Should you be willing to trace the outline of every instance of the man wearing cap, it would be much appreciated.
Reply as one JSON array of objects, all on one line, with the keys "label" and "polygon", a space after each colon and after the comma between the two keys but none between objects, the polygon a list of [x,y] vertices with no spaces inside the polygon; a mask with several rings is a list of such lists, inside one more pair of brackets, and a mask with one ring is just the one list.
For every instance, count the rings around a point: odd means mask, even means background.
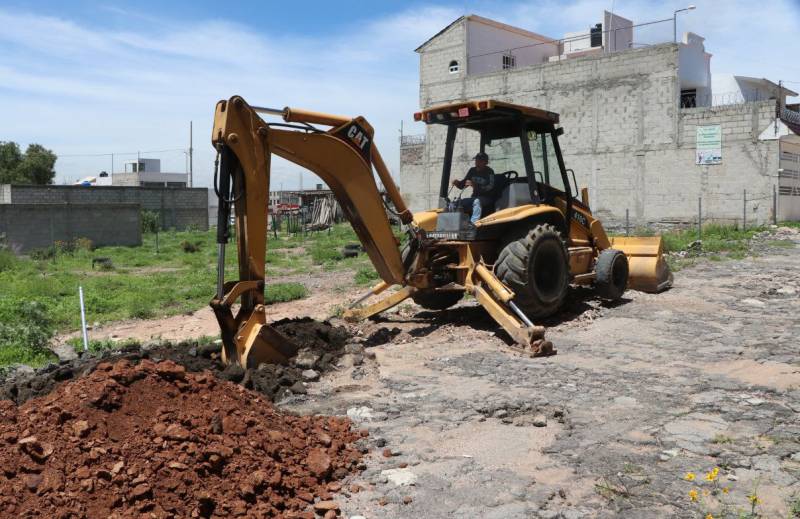
[{"label": "man wearing cap", "polygon": [[463,189],[469,186],[473,188],[472,197],[461,200],[462,209],[471,210],[472,214],[470,220],[473,224],[478,221],[481,217],[483,210],[492,206],[494,202],[492,194],[495,184],[495,175],[493,170],[487,166],[489,159],[486,153],[480,152],[474,156],[475,166],[470,168],[463,180],[453,179],[452,184],[458,188]]}]

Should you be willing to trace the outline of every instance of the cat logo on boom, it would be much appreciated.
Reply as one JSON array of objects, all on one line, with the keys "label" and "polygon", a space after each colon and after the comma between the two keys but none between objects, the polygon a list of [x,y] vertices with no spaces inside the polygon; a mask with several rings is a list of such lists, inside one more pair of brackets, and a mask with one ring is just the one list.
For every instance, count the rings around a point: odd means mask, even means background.
[{"label": "cat logo on boom", "polygon": [[364,151],[367,147],[370,141],[365,132],[356,124],[352,124],[349,128],[347,132],[347,137],[357,146],[359,150]]}]

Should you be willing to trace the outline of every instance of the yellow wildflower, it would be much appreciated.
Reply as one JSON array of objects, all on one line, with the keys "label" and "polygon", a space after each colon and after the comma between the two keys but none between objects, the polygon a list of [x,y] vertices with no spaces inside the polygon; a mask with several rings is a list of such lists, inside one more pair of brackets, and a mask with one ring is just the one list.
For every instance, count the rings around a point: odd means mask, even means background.
[{"label": "yellow wildflower", "polygon": [[691,489],[688,494],[692,502],[693,501],[697,501],[698,497],[698,491],[695,489]]},{"label": "yellow wildflower", "polygon": [[715,477],[718,476],[719,472],[719,468],[718,467],[714,467],[711,472]]},{"label": "yellow wildflower", "polygon": [[706,473],[705,478],[708,481],[712,482],[716,480],[718,475],[718,469],[715,468],[715,469],[710,472]]},{"label": "yellow wildflower", "polygon": [[747,496],[751,504],[757,505],[762,503],[761,499],[755,494],[752,494]]},{"label": "yellow wildflower", "polygon": [[728,494],[729,492],[729,487],[724,487],[723,486],[722,491],[724,494]]},{"label": "yellow wildflower", "polygon": [[694,481],[696,477],[696,475],[692,472],[687,472],[685,476],[684,477],[685,480],[690,481]]},{"label": "yellow wildflower", "polygon": [[705,519],[714,519],[713,515],[709,513],[705,516]]}]

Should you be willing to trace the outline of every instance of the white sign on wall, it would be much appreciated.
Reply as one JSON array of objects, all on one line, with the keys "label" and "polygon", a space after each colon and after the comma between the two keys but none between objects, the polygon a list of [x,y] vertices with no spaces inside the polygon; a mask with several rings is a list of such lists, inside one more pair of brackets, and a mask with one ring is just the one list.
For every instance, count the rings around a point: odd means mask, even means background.
[{"label": "white sign on wall", "polygon": [[705,126],[697,126],[696,131],[696,165],[721,164],[722,160],[721,145],[722,132],[721,125],[709,125]]}]

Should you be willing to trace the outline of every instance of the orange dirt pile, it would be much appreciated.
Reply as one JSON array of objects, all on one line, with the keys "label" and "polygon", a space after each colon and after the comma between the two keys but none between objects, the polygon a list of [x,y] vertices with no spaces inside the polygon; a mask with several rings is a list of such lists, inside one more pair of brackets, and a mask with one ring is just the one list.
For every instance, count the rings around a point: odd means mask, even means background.
[{"label": "orange dirt pile", "polygon": [[237,517],[315,517],[314,513],[334,517],[338,508],[330,492],[341,488],[340,480],[358,469],[362,455],[353,444],[362,436],[345,418],[287,415],[274,408],[263,396],[216,378],[209,372],[191,374],[171,361],[156,363],[145,359],[136,366],[124,360],[114,364],[102,363],[89,376],[64,383],[49,395],[31,400],[19,407],[8,401],[0,401],[0,517]]}]

